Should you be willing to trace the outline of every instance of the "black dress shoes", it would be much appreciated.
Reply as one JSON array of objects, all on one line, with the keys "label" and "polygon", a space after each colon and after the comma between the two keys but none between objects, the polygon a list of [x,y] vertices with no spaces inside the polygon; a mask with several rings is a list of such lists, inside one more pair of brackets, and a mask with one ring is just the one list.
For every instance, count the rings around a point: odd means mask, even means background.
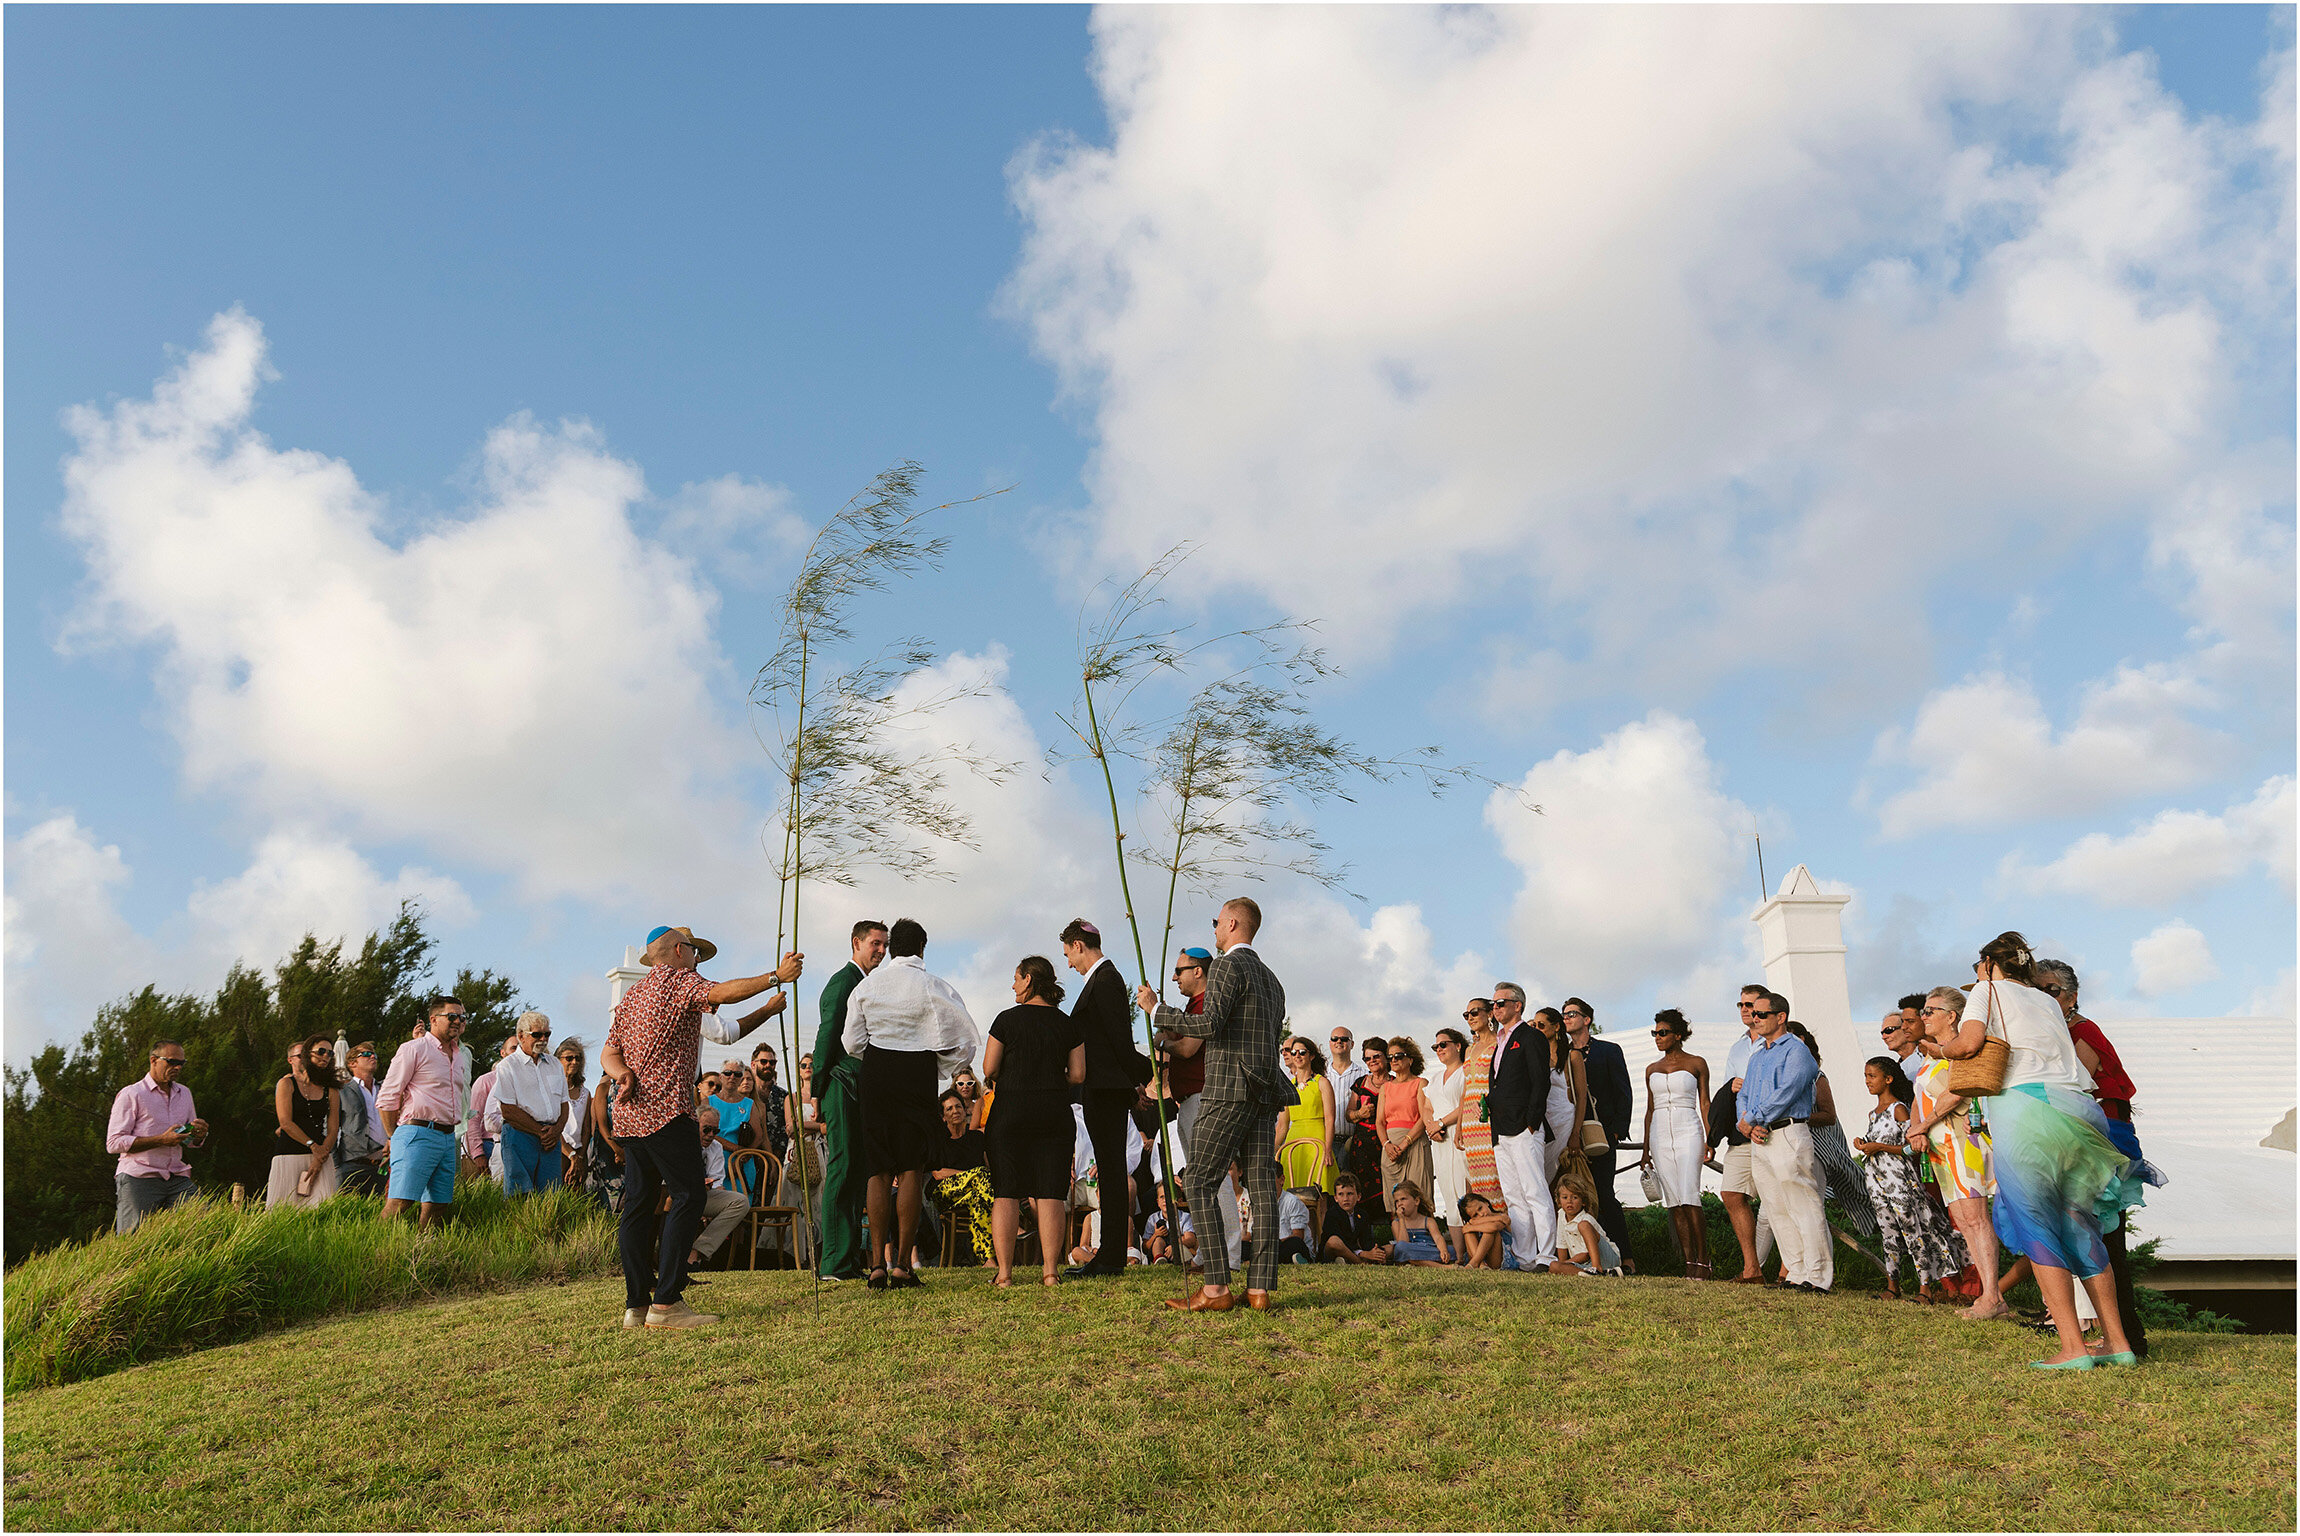
[{"label": "black dress shoes", "polygon": [[1062,1271],[1062,1277],[1067,1280],[1076,1280],[1101,1276],[1109,1272],[1097,1268],[1091,1263],[1070,1266]]}]

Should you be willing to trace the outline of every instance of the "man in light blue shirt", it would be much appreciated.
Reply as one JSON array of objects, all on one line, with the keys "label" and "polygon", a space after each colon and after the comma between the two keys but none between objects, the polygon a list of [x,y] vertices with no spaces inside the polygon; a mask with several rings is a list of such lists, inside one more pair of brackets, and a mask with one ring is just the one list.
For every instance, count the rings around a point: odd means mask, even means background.
[{"label": "man in light blue shirt", "polygon": [[1787,1033],[1788,1003],[1779,993],[1769,993],[1750,1013],[1756,1038],[1737,1097],[1740,1131],[1750,1138],[1750,1169],[1782,1258],[1782,1285],[1812,1292],[1826,1292],[1833,1281],[1833,1257],[1808,1126],[1818,1071],[1814,1058],[1804,1044]]}]

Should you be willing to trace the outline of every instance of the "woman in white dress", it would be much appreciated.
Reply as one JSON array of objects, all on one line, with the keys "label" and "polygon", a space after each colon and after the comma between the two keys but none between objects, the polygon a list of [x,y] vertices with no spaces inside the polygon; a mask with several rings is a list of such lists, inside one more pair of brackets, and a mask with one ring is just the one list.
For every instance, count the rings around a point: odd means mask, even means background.
[{"label": "woman in white dress", "polygon": [[1643,1164],[1656,1175],[1684,1258],[1687,1278],[1710,1279],[1701,1198],[1700,1174],[1709,1140],[1707,1117],[1709,1090],[1706,1061],[1683,1050],[1692,1030],[1680,1011],[1671,1008],[1655,1015],[1653,1038],[1663,1054],[1646,1069],[1646,1105]]},{"label": "woman in white dress", "polygon": [[1534,1022],[1547,1041],[1550,1054],[1549,1086],[1544,1118],[1546,1177],[1554,1185],[1568,1136],[1578,1134],[1579,1128],[1573,1111],[1574,1093],[1571,1077],[1570,1054],[1561,1014],[1555,1009],[1545,1007],[1535,1011]]},{"label": "woman in white dress", "polygon": [[1431,1113],[1431,1158],[1437,1217],[1449,1226],[1459,1224],[1461,1201],[1468,1192],[1468,1164],[1458,1136],[1467,1079],[1466,1061],[1468,1042],[1460,1031],[1449,1027],[1438,1031],[1431,1046],[1439,1067],[1426,1081],[1424,1093]]}]

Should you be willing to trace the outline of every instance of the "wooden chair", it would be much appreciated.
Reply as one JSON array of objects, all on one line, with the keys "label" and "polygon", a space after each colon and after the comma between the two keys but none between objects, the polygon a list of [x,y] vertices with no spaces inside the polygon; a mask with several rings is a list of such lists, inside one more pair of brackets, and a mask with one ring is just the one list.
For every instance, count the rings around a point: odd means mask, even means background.
[{"label": "wooden chair", "polygon": [[745,1250],[749,1257],[748,1268],[756,1270],[760,1229],[779,1230],[786,1236],[794,1267],[799,1263],[798,1223],[802,1214],[798,1208],[773,1203],[780,1188],[783,1166],[769,1151],[745,1147],[728,1155],[728,1171],[732,1184],[748,1193],[749,1203],[745,1219]]}]

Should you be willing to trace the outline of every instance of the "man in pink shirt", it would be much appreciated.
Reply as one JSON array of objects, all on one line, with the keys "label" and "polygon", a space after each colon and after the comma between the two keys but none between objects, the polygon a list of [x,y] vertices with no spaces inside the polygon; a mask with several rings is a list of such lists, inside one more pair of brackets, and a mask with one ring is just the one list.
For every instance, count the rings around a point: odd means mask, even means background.
[{"label": "man in pink shirt", "polygon": [[376,1104],[391,1147],[385,1217],[396,1217],[420,1200],[420,1225],[429,1228],[452,1202],[457,1168],[457,1125],[470,1078],[470,1054],[458,1044],[468,1017],[464,1003],[450,995],[435,994],[426,1002],[427,1031],[396,1051]]},{"label": "man in pink shirt", "polygon": [[148,1076],[120,1090],[113,1101],[106,1141],[107,1151],[117,1154],[115,1231],[123,1234],[134,1230],[145,1216],[193,1197],[196,1190],[181,1148],[205,1142],[208,1124],[196,1116],[191,1091],[178,1081],[187,1062],[182,1044],[163,1039],[152,1046]]}]

